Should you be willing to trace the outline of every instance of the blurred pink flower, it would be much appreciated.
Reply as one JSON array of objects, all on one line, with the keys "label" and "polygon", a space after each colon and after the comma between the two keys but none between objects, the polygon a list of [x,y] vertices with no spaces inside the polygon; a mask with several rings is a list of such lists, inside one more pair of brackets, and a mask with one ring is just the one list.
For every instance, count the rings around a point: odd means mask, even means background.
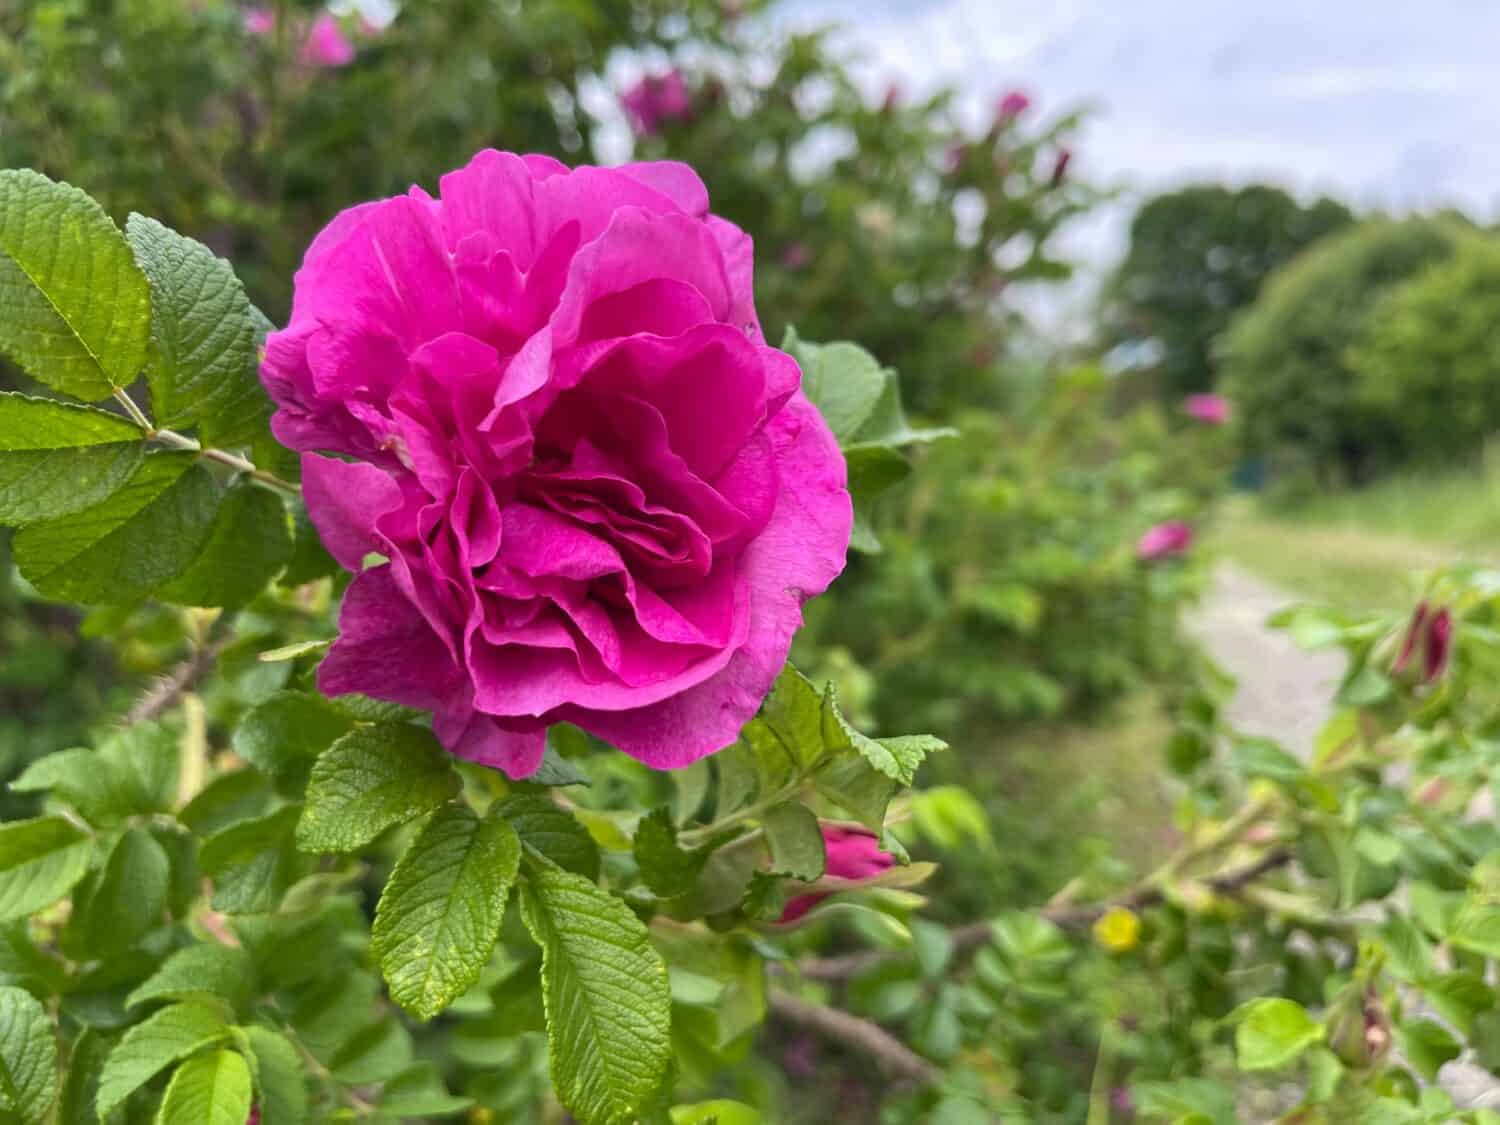
[{"label": "blurred pink flower", "polygon": [[887,87],[882,104],[882,111],[891,112],[900,106],[904,101],[904,91],[901,83],[892,81]]},{"label": "blurred pink flower", "polygon": [[265,36],[274,32],[276,21],[275,13],[271,9],[263,7],[253,7],[245,11],[243,25],[245,30],[248,34],[256,36]]},{"label": "blurred pink flower", "polygon": [[337,19],[330,12],[322,11],[315,18],[299,52],[299,60],[306,65],[327,68],[336,68],[348,65],[355,59],[355,48],[342,29]]},{"label": "blurred pink flower", "polygon": [[1136,556],[1145,561],[1152,561],[1168,557],[1180,556],[1188,551],[1193,543],[1194,533],[1190,526],[1180,521],[1169,521],[1155,525],[1142,535],[1136,545]]},{"label": "blurred pink flower", "polygon": [[639,136],[655,136],[664,122],[682,120],[690,116],[692,109],[691,97],[686,83],[680,72],[674,69],[662,75],[647,75],[621,96],[621,102],[631,120],[632,127]]},{"label": "blurred pink flower", "polygon": [[1424,683],[1430,684],[1440,678],[1446,670],[1451,656],[1453,625],[1451,613],[1446,607],[1433,614],[1429,621],[1424,644]]},{"label": "blurred pink flower", "polygon": [[[880,849],[878,841],[874,834],[859,828],[850,828],[825,824],[821,826],[825,844],[827,860],[824,879],[858,881],[877,875],[893,866],[894,858]],[[786,903],[779,921],[784,924],[797,921],[832,891],[795,896]]]},{"label": "blurred pink flower", "polygon": [[1006,92],[998,101],[996,105],[997,124],[1004,125],[1015,119],[1025,112],[1031,106],[1031,98],[1023,91],[1017,89]]},{"label": "blurred pink flower", "polygon": [[784,267],[791,270],[799,270],[806,267],[810,259],[809,253],[805,244],[799,241],[788,244],[782,252],[780,260]]},{"label": "blurred pink flower", "polygon": [[1230,401],[1221,395],[1210,393],[1191,394],[1184,399],[1182,409],[1191,418],[1204,423],[1217,426],[1226,424],[1230,420],[1231,408]]},{"label": "blurred pink flower", "polygon": [[246,1125],[259,1125],[260,1120],[260,1116],[258,1107],[253,1106],[247,1119]]}]

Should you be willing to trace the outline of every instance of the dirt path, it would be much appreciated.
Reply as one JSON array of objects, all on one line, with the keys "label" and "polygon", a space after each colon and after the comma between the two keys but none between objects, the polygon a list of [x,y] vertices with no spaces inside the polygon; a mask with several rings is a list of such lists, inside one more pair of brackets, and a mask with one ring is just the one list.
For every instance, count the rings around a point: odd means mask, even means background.
[{"label": "dirt path", "polygon": [[[1304,758],[1309,755],[1343,670],[1343,656],[1333,651],[1308,652],[1298,647],[1285,633],[1266,627],[1266,619],[1277,611],[1301,600],[1226,562],[1217,569],[1209,593],[1187,621],[1188,631],[1220,666],[1236,680],[1236,691],[1227,715],[1233,728],[1277,739],[1286,749]],[[1460,1108],[1500,1107],[1500,1084],[1486,1071],[1464,1058],[1445,1065],[1438,1079]]]}]

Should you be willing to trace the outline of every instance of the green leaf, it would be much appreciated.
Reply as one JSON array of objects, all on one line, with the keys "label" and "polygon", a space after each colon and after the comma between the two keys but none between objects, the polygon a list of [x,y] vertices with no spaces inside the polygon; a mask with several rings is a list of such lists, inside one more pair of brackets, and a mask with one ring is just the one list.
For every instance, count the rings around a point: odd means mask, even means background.
[{"label": "green leaf", "polygon": [[138,467],[145,453],[143,434],[134,424],[117,415],[87,407],[7,392],[0,394],[0,524],[14,526],[64,516],[99,503],[120,488]]},{"label": "green leaf", "polygon": [[173,1063],[202,1049],[224,1042],[232,1033],[215,1009],[194,1003],[180,1003],[162,1009],[128,1030],[108,1056],[100,1080],[96,1104],[99,1118],[104,1119],[132,1093]]},{"label": "green leaf", "polygon": [[1496,993],[1477,972],[1453,971],[1436,977],[1423,985],[1423,991],[1432,1009],[1464,1036],[1471,1035],[1475,1016],[1495,1007]]},{"label": "green leaf", "polygon": [[851,727],[838,708],[836,692],[831,683],[823,696],[822,726],[825,743],[836,752],[852,748],[876,770],[903,786],[911,786],[918,769],[928,754],[945,750],[948,744],[930,735],[912,735],[881,739],[871,739]]},{"label": "green leaf", "polygon": [[806,806],[793,802],[786,802],[770,808],[761,818],[771,855],[771,872],[809,882],[822,877],[826,866],[826,847],[817,818]]},{"label": "green leaf", "polygon": [[8,921],[36,913],[65,896],[84,876],[88,869],[92,848],[91,837],[73,823],[59,816],[44,817],[0,825],[0,921]]},{"label": "green leaf", "polygon": [[349,732],[318,758],[312,770],[304,813],[297,829],[297,846],[310,852],[348,852],[366,845],[387,829],[432,811],[459,794],[460,782],[450,757],[429,731],[403,723],[383,723]]},{"label": "green leaf", "polygon": [[471,1098],[454,1097],[447,1092],[434,1065],[428,1062],[416,1064],[384,1084],[378,1105],[383,1112],[402,1118],[427,1118],[452,1115],[463,1111],[474,1105]]},{"label": "green leaf", "polygon": [[339,573],[341,568],[324,547],[315,527],[307,515],[304,506],[295,507],[293,518],[293,553],[280,579],[283,585],[296,586]]},{"label": "green leaf", "polygon": [[151,288],[151,322],[146,375],[150,386],[155,423],[163,429],[196,424],[202,426],[205,445],[232,446],[254,440],[268,415],[268,404],[256,374],[255,326],[244,290],[229,264],[203,245],[137,213],[128,216],[125,235]]},{"label": "green leaf", "polygon": [[25,990],[12,986],[0,986],[0,1109],[17,1114],[22,1121],[43,1121],[58,1095],[57,1044],[54,1028],[41,1004]]},{"label": "green leaf", "polygon": [[633,852],[643,880],[652,893],[662,898],[673,898],[690,893],[696,886],[707,856],[701,851],[684,849],[678,843],[676,830],[668,810],[664,807],[653,811],[640,821],[633,840]]},{"label": "green leaf", "polygon": [[252,1026],[242,1029],[253,1063],[258,1106],[264,1125],[304,1125],[310,1110],[304,1063],[295,1046],[281,1033],[262,1026]]},{"label": "green leaf", "polygon": [[496,809],[513,827],[527,851],[570,871],[580,874],[592,881],[598,878],[600,862],[598,846],[585,828],[571,815],[547,797],[538,795],[513,795],[499,802]]},{"label": "green leaf", "polygon": [[89,823],[100,826],[114,825],[130,817],[170,811],[178,780],[178,736],[158,723],[137,723],[110,734],[96,751],[80,748],[62,751],[37,760],[10,786],[17,792],[49,792],[74,807]]},{"label": "green leaf", "polygon": [[372,952],[380,964],[393,999],[419,1020],[430,1020],[473,985],[489,958],[496,942],[522,850],[512,825],[493,812],[482,820],[465,804],[456,803],[439,808],[398,861],[379,901],[372,932]]},{"label": "green leaf", "polygon": [[100,1125],[94,1107],[99,1077],[112,1044],[98,1029],[85,1028],[75,1040],[69,1053],[56,1115],[57,1125]]},{"label": "green leaf", "polygon": [[1466,903],[1459,913],[1448,936],[1449,940],[1455,945],[1489,958],[1500,958],[1500,908]]},{"label": "green leaf", "polygon": [[550,787],[560,787],[574,785],[590,786],[592,783],[588,776],[557,750],[549,733],[543,758],[536,771],[527,779],[530,783]]},{"label": "green leaf", "polygon": [[153,974],[126,997],[127,1007],[153,1002],[211,998],[222,1001],[231,1011],[242,1012],[249,1007],[254,973],[252,959],[243,949],[211,942],[184,947],[171,954]]},{"label": "green leaf", "polygon": [[744,1103],[725,1099],[718,1099],[689,1105],[674,1106],[670,1111],[671,1125],[761,1125],[763,1118],[758,1110]]},{"label": "green leaf", "polygon": [[841,445],[846,444],[872,415],[884,392],[887,374],[875,358],[858,345],[844,341],[825,344],[815,344],[801,340],[793,329],[788,328],[781,348],[796,359],[802,370],[801,390],[818,410]]},{"label": "green leaf", "polygon": [[178,814],[179,821],[199,836],[209,836],[236,822],[263,814],[271,799],[270,787],[265,777],[256,770],[246,768],[222,774],[212,780]]},{"label": "green leaf", "polygon": [[585,878],[544,863],[532,863],[522,888],[523,919],[543,951],[542,973],[553,1080],[562,1103],[586,1125],[621,1125],[632,1120],[664,1079],[671,1056],[671,1009],[667,972],[642,923],[624,903]]},{"label": "green leaf", "polygon": [[887,806],[899,787],[896,781],[875,769],[866,759],[856,754],[846,754],[833,759],[821,767],[814,776],[814,784],[821,794],[847,811],[865,826],[876,832],[883,830]]},{"label": "green leaf", "polygon": [[1134,1083],[1131,1088],[1138,1114],[1146,1121],[1166,1121],[1176,1125],[1238,1125],[1240,1119],[1237,1115],[1232,1087],[1220,1082],[1201,1078],[1187,1078],[1169,1082]]},{"label": "green leaf", "polygon": [[157,1125],[245,1125],[252,1107],[252,1083],[250,1069],[244,1057],[236,1051],[222,1049],[191,1057],[177,1069],[168,1086],[156,1119]]},{"label": "green leaf", "polygon": [[305,790],[315,758],[351,729],[352,721],[322,697],[306,692],[283,691],[276,693],[245,715],[233,732],[231,743],[233,750],[275,781],[278,787],[289,796]]},{"label": "green leaf", "polygon": [[1397,1044],[1402,1054],[1411,1065],[1430,1082],[1436,1082],[1438,1072],[1444,1064],[1459,1056],[1463,1047],[1446,1028],[1429,1018],[1403,1021],[1396,1029]]},{"label": "green leaf", "polygon": [[356,1086],[385,1081],[396,1076],[410,1066],[414,1053],[411,1038],[404,1028],[392,1018],[376,1019],[364,1027],[331,1058],[329,1067],[334,1076],[345,1085]]},{"label": "green leaf", "polygon": [[773,734],[793,765],[804,769],[812,767],[822,756],[824,749],[822,722],[822,698],[811,682],[791,665],[787,665],[779,675],[762,706],[758,721]]},{"label": "green leaf", "polygon": [[156,591],[159,599],[181,605],[239,609],[260,593],[274,578],[291,557],[292,545],[285,508],[280,498],[264,488],[242,479],[228,489],[200,554],[182,574]]},{"label": "green leaf", "polygon": [[1287,1065],[1310,1046],[1322,1040],[1326,1029],[1308,1014],[1302,1006],[1291,1000],[1283,998],[1267,998],[1254,1001],[1248,1005],[1236,1030],[1236,1048],[1238,1064],[1242,1070],[1275,1069]]},{"label": "green leaf", "polygon": [[299,805],[287,805],[264,816],[235,822],[205,840],[200,851],[200,861],[203,871],[214,879],[213,908],[229,913],[262,913],[275,910],[288,888],[303,874],[307,861],[290,846],[303,811]]},{"label": "green leaf", "polygon": [[105,501],[62,519],[34,524],[18,532],[13,543],[16,563],[25,577],[47,597],[85,602],[128,601],[144,596],[187,569],[207,539],[218,502],[218,487],[207,471],[195,464],[193,453],[167,452],[148,455],[128,482]]},{"label": "green leaf", "polygon": [[162,846],[144,828],[132,827],[119,837],[108,856],[100,879],[76,904],[73,925],[78,926],[84,947],[92,954],[117,952],[133,945],[164,920],[171,864]]},{"label": "green leaf", "polygon": [[83,192],[27,169],[0,171],[0,347],[34,378],[54,389],[89,402],[103,399],[134,380],[145,358],[149,313],[149,293],[146,281],[132,259],[128,245],[104,210]]},{"label": "green leaf", "polygon": [[859,443],[847,446],[844,450],[848,471],[848,487],[851,495],[857,499],[873,498],[906,478],[912,471],[911,464],[905,456],[890,446],[870,443]]}]

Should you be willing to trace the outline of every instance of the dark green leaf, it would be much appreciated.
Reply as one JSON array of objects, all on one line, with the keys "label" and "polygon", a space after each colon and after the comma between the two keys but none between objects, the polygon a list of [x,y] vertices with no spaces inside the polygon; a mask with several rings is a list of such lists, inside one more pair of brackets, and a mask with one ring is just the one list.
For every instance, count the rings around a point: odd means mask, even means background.
[{"label": "dark green leaf", "polygon": [[280,789],[289,795],[302,792],[305,788],[315,759],[354,725],[344,714],[321,697],[307,692],[282,691],[253,708],[240,722],[232,735],[231,744],[235,752],[274,780]]},{"label": "dark green leaf", "polygon": [[125,1003],[131,1007],[150,1002],[213,998],[222,1001],[231,1011],[242,1012],[248,1008],[254,975],[251,957],[242,949],[210,942],[186,947],[175,952],[144,982],[129,994]]},{"label": "dark green leaf", "polygon": [[171,863],[161,845],[143,828],[131,827],[119,838],[107,857],[101,878],[76,902],[73,924],[79,931],[78,939],[91,954],[111,953],[128,948],[164,921]]},{"label": "dark green leaf", "polygon": [[12,393],[0,393],[0,523],[13,526],[64,516],[99,503],[121,487],[139,465],[146,451],[142,433],[134,424],[119,416],[95,409]]},{"label": "dark green leaf", "polygon": [[276,909],[287,890],[304,874],[308,862],[290,846],[302,812],[301,805],[288,805],[264,816],[231,824],[204,841],[200,853],[200,864],[214,880],[213,907],[229,913],[262,913]]},{"label": "dark green leaf", "polygon": [[416,1064],[384,1084],[378,1107],[386,1113],[406,1119],[449,1116],[464,1111],[474,1104],[471,1098],[454,1097],[447,1092],[433,1063],[424,1062]]},{"label": "dark green leaf", "polygon": [[1403,1055],[1412,1066],[1430,1082],[1436,1082],[1438,1072],[1445,1063],[1457,1057],[1461,1052],[1462,1046],[1447,1029],[1433,1020],[1426,1019],[1406,1020],[1397,1027],[1397,1043]]},{"label": "dark green leaf", "polygon": [[514,795],[504,799],[496,807],[499,814],[509,821],[527,850],[565,869],[582,875],[592,881],[598,878],[600,860],[598,846],[585,828],[572,816],[546,797],[537,795]]},{"label": "dark green leaf", "polygon": [[41,1004],[25,990],[12,986],[0,986],[0,1109],[17,1114],[21,1121],[36,1122],[44,1120],[58,1094],[57,1041],[53,1026]]},{"label": "dark green leaf", "polygon": [[242,479],[233,485],[224,496],[203,549],[184,573],[156,590],[157,598],[180,605],[237,609],[248,603],[273,580],[291,556],[292,545],[284,506],[280,498],[264,488]]},{"label": "dark green leaf", "polygon": [[634,855],[646,886],[660,898],[673,898],[692,892],[707,856],[703,853],[682,848],[678,843],[676,831],[667,808],[659,808],[643,818],[637,828],[633,842]]},{"label": "dark green leaf", "polygon": [[823,875],[826,864],[826,850],[822,833],[816,816],[806,806],[793,802],[784,802],[768,810],[761,818],[771,855],[771,871],[808,882],[818,879]]},{"label": "dark green leaf", "polygon": [[303,1125],[308,1116],[308,1094],[304,1063],[295,1046],[282,1033],[260,1026],[251,1026],[243,1029],[254,1064],[258,1105],[264,1125]]}]

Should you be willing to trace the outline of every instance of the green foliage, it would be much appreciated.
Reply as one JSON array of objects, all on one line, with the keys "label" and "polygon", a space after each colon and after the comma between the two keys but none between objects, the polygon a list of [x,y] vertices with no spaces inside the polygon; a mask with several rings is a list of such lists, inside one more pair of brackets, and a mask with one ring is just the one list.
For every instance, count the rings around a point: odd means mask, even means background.
[{"label": "green foliage", "polygon": [[1500,240],[1477,237],[1465,241],[1453,256],[1387,291],[1370,311],[1367,330],[1352,344],[1348,359],[1361,407],[1388,419],[1400,446],[1390,456],[1436,464],[1474,455],[1500,424],[1500,342],[1493,328],[1500,316]]},{"label": "green foliage", "polygon": [[57,1047],[54,1029],[40,1003],[22,988],[0,985],[0,1110],[15,1114],[20,1120],[39,1121],[45,1118],[58,1094]]},{"label": "green foliage", "polygon": [[1160,350],[1160,359],[1151,365],[1159,372],[1161,391],[1172,397],[1211,389],[1215,380],[1217,344],[1233,317],[1256,299],[1266,278],[1310,245],[1354,221],[1346,206],[1325,197],[1305,206],[1277,187],[1255,185],[1234,189],[1216,185],[1194,185],[1152,197],[1142,204],[1132,219],[1127,255],[1108,283],[1104,315],[1105,334],[1110,343],[1150,343]]},{"label": "green foliage", "polygon": [[166,1090],[157,1119],[160,1125],[241,1125],[248,1118],[252,1102],[251,1073],[243,1055],[231,1050],[217,1050],[194,1056],[176,1070]]},{"label": "green foliage", "polygon": [[1385,294],[1433,264],[1446,260],[1472,234],[1451,220],[1413,219],[1400,222],[1372,220],[1319,243],[1272,275],[1256,302],[1234,324],[1225,341],[1226,365],[1222,387],[1240,410],[1244,443],[1250,452],[1270,457],[1284,474],[1311,473],[1321,482],[1360,482],[1387,467],[1388,451],[1400,447],[1387,413],[1374,413],[1361,399],[1358,379],[1350,365],[1350,350],[1373,328],[1372,314]]},{"label": "green foliage", "polygon": [[0,393],[0,520],[11,526],[22,526],[33,521],[67,515],[89,507],[119,490],[139,466],[145,450],[138,427],[113,414],[57,401]]}]

